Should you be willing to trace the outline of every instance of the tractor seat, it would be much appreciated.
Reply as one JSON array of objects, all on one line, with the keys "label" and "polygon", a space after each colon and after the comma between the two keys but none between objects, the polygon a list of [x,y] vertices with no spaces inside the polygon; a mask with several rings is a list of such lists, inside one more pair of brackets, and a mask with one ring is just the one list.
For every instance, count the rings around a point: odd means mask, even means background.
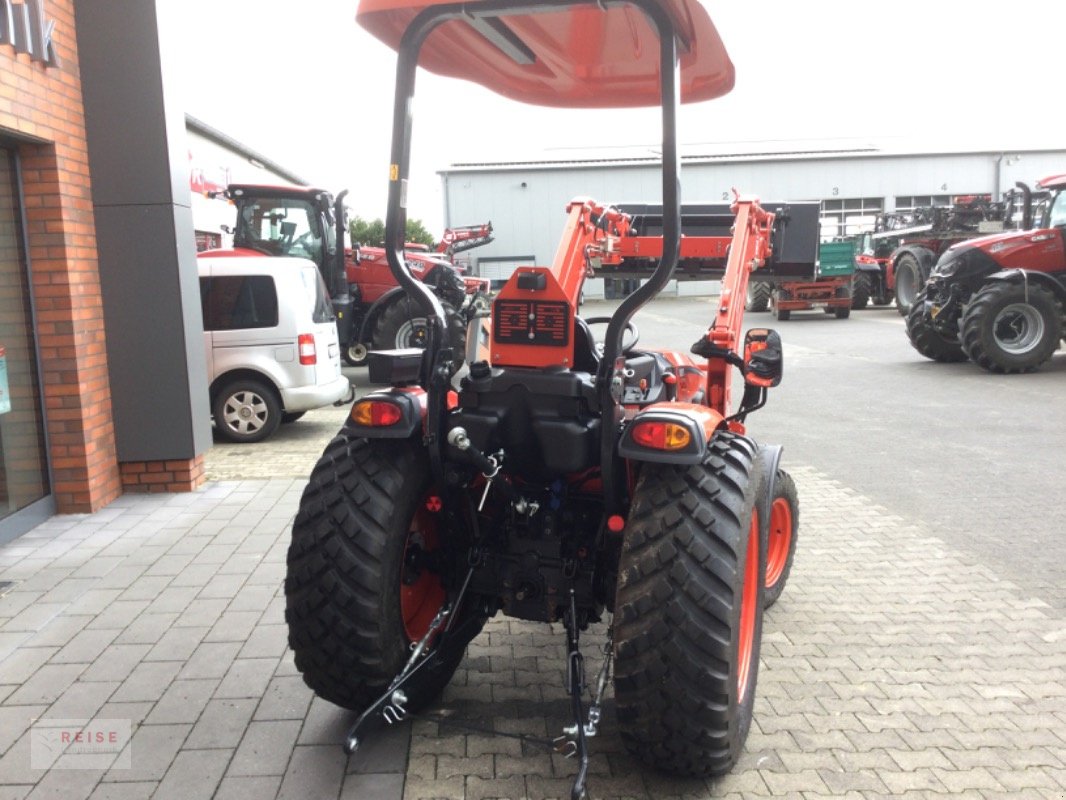
[{"label": "tractor seat", "polygon": [[595,340],[590,327],[584,319],[575,315],[574,320],[575,325],[574,348],[574,370],[587,372],[593,375],[597,375],[601,359],[595,344]]}]

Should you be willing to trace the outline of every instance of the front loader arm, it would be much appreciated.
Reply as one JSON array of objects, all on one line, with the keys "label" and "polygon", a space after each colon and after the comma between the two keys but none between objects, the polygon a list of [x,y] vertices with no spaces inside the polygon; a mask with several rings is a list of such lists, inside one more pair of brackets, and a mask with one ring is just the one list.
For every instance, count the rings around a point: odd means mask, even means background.
[{"label": "front loader arm", "polygon": [[[740,358],[741,334],[748,281],[752,272],[764,266],[771,253],[771,239],[775,215],[762,209],[757,199],[742,199],[737,194],[732,208],[736,217],[717,309],[714,319],[705,336],[711,353],[731,352]],[[707,404],[725,418],[731,414],[731,389],[732,365],[726,357],[708,357],[706,385]]]}]

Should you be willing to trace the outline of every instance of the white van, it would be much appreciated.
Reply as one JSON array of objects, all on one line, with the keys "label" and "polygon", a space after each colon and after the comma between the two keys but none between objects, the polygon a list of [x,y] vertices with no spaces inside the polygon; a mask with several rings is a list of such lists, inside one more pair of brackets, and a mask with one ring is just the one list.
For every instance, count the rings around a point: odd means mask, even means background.
[{"label": "white van", "polygon": [[211,409],[218,434],[230,441],[248,443],[268,438],[282,422],[294,421],[306,411],[352,398],[352,386],[342,373],[336,324],[326,288],[314,263],[300,258],[214,256],[198,258]]}]

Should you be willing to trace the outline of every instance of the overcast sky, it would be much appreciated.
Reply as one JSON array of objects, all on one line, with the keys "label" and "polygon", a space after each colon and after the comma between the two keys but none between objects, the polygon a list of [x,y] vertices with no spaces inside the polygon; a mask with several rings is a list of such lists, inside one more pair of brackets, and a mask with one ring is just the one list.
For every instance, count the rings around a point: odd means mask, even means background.
[{"label": "overcast sky", "polygon": [[[964,2],[960,0],[840,0],[736,2],[704,0],[736,67],[736,87],[725,98],[685,107],[679,122],[682,143],[761,142],[840,138],[890,146],[913,142],[1003,148],[1062,146],[1066,138],[1066,117],[1062,103],[1063,32],[1066,28],[1066,0],[1030,0],[1016,4]],[[355,24],[356,1],[346,0],[185,0],[189,64],[184,76],[185,110],[333,193],[348,187],[352,212],[368,218],[384,216],[395,54]],[[437,236],[443,223],[438,170],[460,161],[565,157],[568,151],[658,145],[658,111],[564,111],[522,106],[476,86],[423,73],[418,78],[409,216],[422,219]],[[739,187],[757,195],[759,187]]]}]

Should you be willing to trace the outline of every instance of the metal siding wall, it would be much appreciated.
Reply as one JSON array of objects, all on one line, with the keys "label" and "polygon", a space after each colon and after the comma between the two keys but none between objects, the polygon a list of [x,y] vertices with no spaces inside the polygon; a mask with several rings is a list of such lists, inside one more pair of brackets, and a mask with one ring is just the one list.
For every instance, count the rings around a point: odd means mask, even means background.
[{"label": "metal siding wall", "polygon": [[[883,197],[886,210],[893,209],[896,195],[995,192],[995,157],[988,154],[961,154],[955,155],[879,157],[688,164],[682,167],[682,202],[721,202],[732,197],[731,188],[769,200],[818,200],[834,198]],[[492,220],[496,241],[474,252],[472,259],[534,252],[540,264],[548,265],[558,245],[565,218],[565,204],[575,196],[590,196],[602,202],[658,202],[661,197],[660,173],[655,166],[632,166],[513,169],[449,172],[446,184],[452,224],[469,224]],[[1027,153],[1017,162],[1002,161],[999,191],[1007,191],[1018,179],[1033,184],[1046,175],[1066,172],[1066,151]]]}]

